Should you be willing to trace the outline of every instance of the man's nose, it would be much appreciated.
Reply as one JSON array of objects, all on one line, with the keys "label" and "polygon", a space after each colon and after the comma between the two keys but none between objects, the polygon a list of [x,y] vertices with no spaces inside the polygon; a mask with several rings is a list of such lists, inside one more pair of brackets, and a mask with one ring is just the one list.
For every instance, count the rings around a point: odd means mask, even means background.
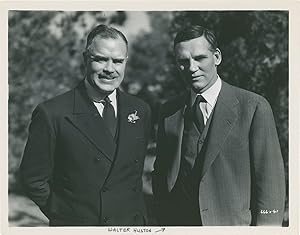
[{"label": "man's nose", "polygon": [[110,73],[114,71],[114,67],[113,62],[112,60],[108,60],[105,65],[104,70],[105,71]]},{"label": "man's nose", "polygon": [[192,58],[190,58],[189,63],[189,71],[194,72],[197,70],[197,65],[196,61]]}]

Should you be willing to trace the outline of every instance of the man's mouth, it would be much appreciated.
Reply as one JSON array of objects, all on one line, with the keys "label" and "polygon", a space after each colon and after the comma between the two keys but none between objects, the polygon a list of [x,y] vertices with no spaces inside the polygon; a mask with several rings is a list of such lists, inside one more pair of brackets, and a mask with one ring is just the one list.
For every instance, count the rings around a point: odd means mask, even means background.
[{"label": "man's mouth", "polygon": [[192,81],[197,81],[202,77],[199,75],[197,76],[192,76]]},{"label": "man's mouth", "polygon": [[109,80],[113,80],[116,78],[113,76],[104,76],[100,74],[98,74],[98,78],[101,79]]}]

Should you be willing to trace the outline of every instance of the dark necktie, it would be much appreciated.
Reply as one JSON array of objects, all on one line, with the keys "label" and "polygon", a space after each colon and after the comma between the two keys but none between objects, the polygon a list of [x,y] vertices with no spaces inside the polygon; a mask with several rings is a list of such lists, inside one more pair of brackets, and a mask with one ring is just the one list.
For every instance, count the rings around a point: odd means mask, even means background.
[{"label": "dark necktie", "polygon": [[206,102],[202,95],[197,95],[196,99],[192,108],[192,110],[194,121],[200,133],[202,133],[205,125],[204,124],[204,120],[202,112],[200,108],[200,103],[202,102]]},{"label": "dark necktie", "polygon": [[114,107],[112,106],[111,101],[108,96],[106,97],[105,97],[103,101],[104,107],[102,116],[105,123],[114,138],[116,131],[117,121],[115,115]]}]

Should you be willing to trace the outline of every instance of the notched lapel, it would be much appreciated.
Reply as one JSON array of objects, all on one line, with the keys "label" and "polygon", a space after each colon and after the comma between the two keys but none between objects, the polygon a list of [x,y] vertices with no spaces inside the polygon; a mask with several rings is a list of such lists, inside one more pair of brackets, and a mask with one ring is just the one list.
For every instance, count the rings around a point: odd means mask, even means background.
[{"label": "notched lapel", "polygon": [[79,115],[74,115],[72,116],[70,115],[66,117],[92,144],[112,162],[114,157],[116,146],[116,144],[105,126],[103,122],[103,120],[101,120],[101,116],[98,114],[90,115],[92,114],[83,114]]},{"label": "notched lapel", "polygon": [[171,142],[169,146],[175,146],[174,149],[168,151],[173,151],[168,155],[173,158],[169,160],[170,166],[168,169],[167,178],[168,190],[171,191],[175,184],[179,172],[181,155],[181,145],[183,136],[184,124],[184,114],[186,109],[186,105],[172,115],[166,118],[165,121],[165,128],[166,138],[167,138],[169,142]]},{"label": "notched lapel", "polygon": [[65,116],[68,120],[101,152],[109,159],[107,160],[113,161],[114,156],[116,148],[116,145],[112,138],[101,117],[97,109],[89,99],[85,90],[83,81],[74,91],[74,99],[73,114]]},{"label": "notched lapel", "polygon": [[235,122],[236,122],[238,116],[237,108],[237,104],[239,103],[237,99],[231,91],[229,85],[223,82],[222,86],[223,86],[220,92],[213,114],[210,126],[207,137],[207,145],[204,157],[203,169],[201,174],[201,178],[203,177],[218,155]]}]

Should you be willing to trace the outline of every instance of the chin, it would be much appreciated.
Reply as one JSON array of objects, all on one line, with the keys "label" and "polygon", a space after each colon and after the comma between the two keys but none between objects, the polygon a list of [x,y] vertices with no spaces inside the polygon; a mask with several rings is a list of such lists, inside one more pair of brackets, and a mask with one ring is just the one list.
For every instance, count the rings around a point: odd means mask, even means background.
[{"label": "chin", "polygon": [[107,83],[99,82],[97,83],[96,84],[96,85],[98,89],[106,92],[110,92],[112,91],[118,87],[117,84],[113,83]]},{"label": "chin", "polygon": [[99,88],[99,90],[103,93],[111,93],[117,88],[113,87],[110,87],[112,88]]},{"label": "chin", "polygon": [[198,92],[204,89],[205,87],[205,86],[198,84],[192,84],[191,86],[193,90]]}]

